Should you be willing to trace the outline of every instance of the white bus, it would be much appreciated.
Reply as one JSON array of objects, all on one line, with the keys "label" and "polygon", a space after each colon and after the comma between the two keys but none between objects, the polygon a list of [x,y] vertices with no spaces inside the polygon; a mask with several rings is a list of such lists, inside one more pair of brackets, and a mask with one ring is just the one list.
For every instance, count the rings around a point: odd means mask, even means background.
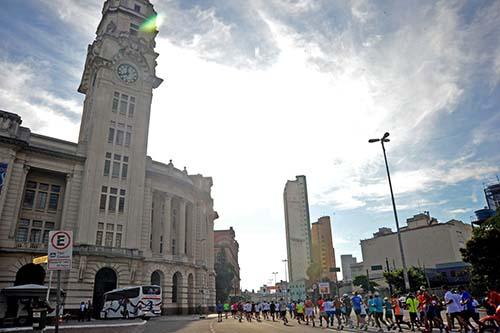
[{"label": "white bus", "polygon": [[104,294],[103,307],[100,313],[100,317],[103,319],[112,318],[147,318],[159,316],[161,315],[162,291],[159,286],[146,285],[146,286],[131,287],[112,290]]}]

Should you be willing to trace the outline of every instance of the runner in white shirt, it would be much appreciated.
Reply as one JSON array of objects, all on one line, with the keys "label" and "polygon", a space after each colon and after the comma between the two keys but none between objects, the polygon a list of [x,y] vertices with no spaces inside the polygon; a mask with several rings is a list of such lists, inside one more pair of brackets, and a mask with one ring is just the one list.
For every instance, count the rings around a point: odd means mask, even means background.
[{"label": "runner in white shirt", "polygon": [[254,316],[255,314],[255,319],[260,322],[260,315],[261,309],[261,305],[260,303],[256,303],[255,306],[255,311]]},{"label": "runner in white shirt", "polygon": [[264,319],[269,320],[269,318],[270,304],[267,302],[263,302],[262,305],[263,315]]},{"label": "runner in white shirt", "polygon": [[452,331],[454,319],[457,319],[462,329],[463,327],[463,322],[460,314],[462,311],[463,306],[461,304],[461,296],[452,292],[446,285],[444,288],[445,291],[444,300],[447,307],[447,317],[448,331]]},{"label": "runner in white shirt", "polygon": [[251,322],[251,317],[252,307],[251,303],[247,302],[244,305],[244,310],[247,321]]}]

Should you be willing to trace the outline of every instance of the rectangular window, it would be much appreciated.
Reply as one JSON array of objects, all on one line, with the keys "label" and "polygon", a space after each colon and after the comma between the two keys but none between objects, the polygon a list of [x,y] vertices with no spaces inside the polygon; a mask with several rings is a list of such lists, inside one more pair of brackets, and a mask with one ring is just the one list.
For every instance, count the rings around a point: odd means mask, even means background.
[{"label": "rectangular window", "polygon": [[139,26],[135,24],[131,23],[130,26],[130,30],[129,28],[130,35],[135,36],[137,35],[139,28]]},{"label": "rectangular window", "polygon": [[123,225],[117,224],[117,232],[122,232],[123,228]]},{"label": "rectangular window", "polygon": [[121,161],[121,155],[117,154],[114,155],[114,160],[119,161]]},{"label": "rectangular window", "polygon": [[61,186],[57,185],[51,185],[51,192],[60,193]]},{"label": "rectangular window", "polygon": [[130,132],[126,132],[125,135],[125,146],[128,147],[130,146],[131,142],[131,134]]},{"label": "rectangular window", "polygon": [[23,207],[26,208],[32,208],[34,203],[35,193],[35,191],[31,190],[27,190],[26,189],[25,194],[23,201]]},{"label": "rectangular window", "polygon": [[118,92],[114,92],[114,94],[112,106],[112,111],[116,113],[118,111],[119,99],[120,94]]},{"label": "rectangular window", "polygon": [[97,231],[96,236],[96,245],[101,246],[102,246],[102,244],[103,232],[101,231]]},{"label": "rectangular window", "polygon": [[106,209],[106,203],[107,195],[105,194],[101,194],[100,200],[100,204],[99,207],[101,211],[102,209],[102,211]]},{"label": "rectangular window", "polygon": [[16,234],[16,242],[27,242],[28,236],[29,228],[25,227],[18,227]]},{"label": "rectangular window", "polygon": [[39,185],[39,189],[44,191],[48,191],[49,189],[49,184],[41,183]]},{"label": "rectangular window", "polygon": [[110,165],[111,161],[108,159],[105,160],[104,169],[104,176],[109,176],[110,169]]},{"label": "rectangular window", "polygon": [[122,179],[126,179],[128,174],[128,164],[124,163],[122,165],[122,171],[121,175]]},{"label": "rectangular window", "polygon": [[141,7],[139,5],[135,4],[134,7],[134,11],[138,12],[139,14],[141,11]]},{"label": "rectangular window", "polygon": [[36,209],[40,210],[44,210],[46,206],[47,196],[47,192],[38,192],[36,202]]},{"label": "rectangular window", "polygon": [[98,224],[98,230],[103,230],[104,228],[104,223],[100,222]]},{"label": "rectangular window", "polygon": [[28,181],[26,187],[30,189],[36,189],[37,187],[37,183],[33,181]]},{"label": "rectangular window", "polygon": [[112,177],[114,178],[118,178],[120,174],[120,162],[113,162]]},{"label": "rectangular window", "polygon": [[106,232],[105,241],[105,246],[110,247],[112,247],[113,239],[113,232]]},{"label": "rectangular window", "polygon": [[55,193],[51,193],[49,197],[49,202],[48,209],[53,211],[57,210],[59,197],[59,194]]},{"label": "rectangular window", "polygon": [[123,145],[124,137],[124,132],[121,130],[117,130],[116,133],[116,144],[119,145]]},{"label": "rectangular window", "polygon": [[109,128],[108,135],[108,141],[109,143],[113,143],[114,140],[115,130],[114,128]]},{"label": "rectangular window", "polygon": [[40,243],[41,239],[41,231],[40,229],[36,229],[32,228],[30,234],[30,243]]},{"label": "rectangular window", "polygon": [[119,212],[122,213],[124,212],[125,200],[125,198],[124,197],[120,197],[119,200]]},{"label": "rectangular window", "polygon": [[107,223],[106,226],[106,230],[109,231],[113,231],[114,229],[114,224],[111,223]]},{"label": "rectangular window", "polygon": [[116,194],[115,195],[118,193],[118,189],[113,187],[110,188],[110,193],[112,194]]},{"label": "rectangular window", "polygon": [[[125,115],[126,115],[127,111],[127,101],[122,99],[120,102],[120,114]],[[122,96],[123,98],[123,95]]]},{"label": "rectangular window", "polygon": [[121,243],[122,235],[121,233],[116,233],[115,238],[115,247],[119,248],[121,247]]},{"label": "rectangular window", "polygon": [[117,197],[112,195],[109,196],[108,205],[108,209],[109,211],[114,212],[116,211],[116,201]]},{"label": "rectangular window", "polygon": [[128,115],[131,119],[134,115],[135,111],[135,104],[131,102],[129,106],[129,111]]}]

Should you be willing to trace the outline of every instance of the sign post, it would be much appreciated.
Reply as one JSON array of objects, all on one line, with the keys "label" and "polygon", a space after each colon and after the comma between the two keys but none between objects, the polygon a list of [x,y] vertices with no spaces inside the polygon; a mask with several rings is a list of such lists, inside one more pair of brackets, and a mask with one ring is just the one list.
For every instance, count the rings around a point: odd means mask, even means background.
[{"label": "sign post", "polygon": [[47,269],[50,271],[57,271],[57,289],[56,293],[57,297],[56,306],[56,313],[55,332],[59,333],[60,309],[60,299],[61,277],[61,270],[71,270],[72,262],[73,236],[72,231],[50,231],[49,235],[48,254],[48,262]]}]

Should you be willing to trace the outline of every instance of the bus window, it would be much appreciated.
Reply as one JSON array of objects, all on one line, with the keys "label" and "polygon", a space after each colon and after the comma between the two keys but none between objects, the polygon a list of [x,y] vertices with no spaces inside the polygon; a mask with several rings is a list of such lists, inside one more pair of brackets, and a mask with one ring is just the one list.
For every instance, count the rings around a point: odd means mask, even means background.
[{"label": "bus window", "polygon": [[137,288],[133,288],[124,290],[122,293],[122,297],[125,297],[129,299],[138,297],[140,293],[140,289],[138,286]]},{"label": "bus window", "polygon": [[160,287],[152,286],[144,286],[143,289],[143,294],[146,295],[160,295],[161,291],[161,289]]}]

